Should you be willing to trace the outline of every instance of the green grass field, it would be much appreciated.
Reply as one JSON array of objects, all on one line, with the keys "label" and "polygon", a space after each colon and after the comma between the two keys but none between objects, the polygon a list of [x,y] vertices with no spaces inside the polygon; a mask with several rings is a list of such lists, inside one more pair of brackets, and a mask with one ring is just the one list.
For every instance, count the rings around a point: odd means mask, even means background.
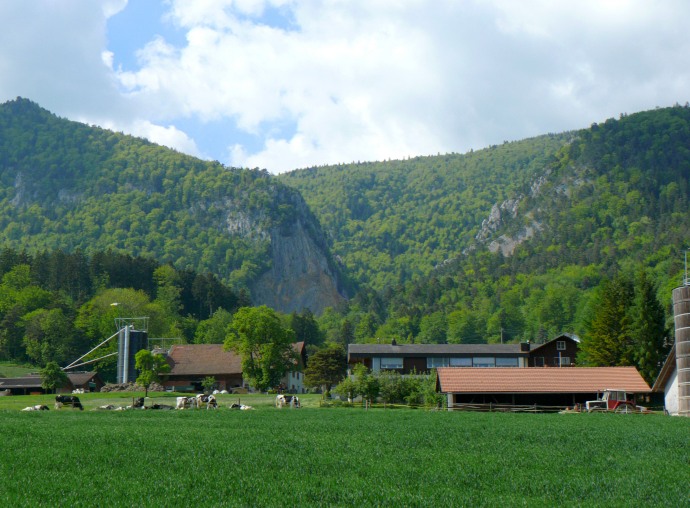
[{"label": "green grass field", "polygon": [[[95,411],[91,409],[104,403],[131,403],[131,394],[87,394],[81,397],[87,410],[52,409],[51,396],[0,397],[0,435],[3,441],[0,462],[0,506],[362,506],[687,506],[690,502],[688,476],[690,469],[690,420],[659,415],[450,413],[446,411],[318,408],[318,397],[305,397],[305,408],[298,410],[272,408],[272,396],[241,396],[241,402],[257,407],[254,411],[229,410],[227,406],[239,396],[222,396],[219,411]],[[20,412],[21,407],[47,402],[52,410],[41,412]],[[174,398],[161,396],[154,401],[173,404]]]},{"label": "green grass field", "polygon": [[35,372],[39,371],[39,367],[22,366],[12,363],[0,362],[0,378],[5,377],[20,377],[28,375]]}]

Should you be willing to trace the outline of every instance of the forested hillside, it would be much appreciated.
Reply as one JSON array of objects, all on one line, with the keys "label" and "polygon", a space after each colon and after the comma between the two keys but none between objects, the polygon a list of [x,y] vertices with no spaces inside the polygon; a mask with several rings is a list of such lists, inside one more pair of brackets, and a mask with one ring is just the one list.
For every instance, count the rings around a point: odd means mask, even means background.
[{"label": "forested hillside", "polygon": [[520,141],[464,155],[452,155],[393,162],[307,169],[285,175],[284,181],[300,189],[330,235],[334,254],[340,256],[363,285],[349,305],[321,319],[330,336],[343,341],[396,340],[426,342],[487,342],[522,340],[539,341],[565,331],[587,336],[610,281],[627,280],[626,307],[628,311],[650,282],[668,319],[671,288],[682,282],[683,252],[690,244],[689,186],[690,172],[690,108],[679,106],[614,118],[578,132]]},{"label": "forested hillside", "polygon": [[380,290],[389,285],[407,281],[416,276],[427,274],[436,266],[456,256],[475,243],[475,236],[480,233],[483,221],[489,217],[493,205],[529,191],[559,150],[572,138],[573,134],[545,136],[489,148],[464,155],[454,154],[415,158],[401,161],[363,163],[305,169],[281,175],[282,181],[300,190],[332,241],[333,252],[342,258],[350,274],[359,282]]},{"label": "forested hillside", "polygon": [[[289,311],[304,307],[321,310],[324,305],[337,303],[343,290],[337,265],[331,260],[322,231],[298,193],[280,183],[264,171],[228,168],[216,162],[206,162],[139,139],[58,118],[30,101],[19,99],[0,105],[0,244],[33,252],[61,249],[69,253],[81,248],[85,253],[111,249],[137,256],[149,257],[179,268],[213,273],[237,289],[246,288],[264,296],[259,301]],[[318,290],[283,284],[292,269],[319,282]],[[293,242],[302,245],[296,266],[285,266],[286,251]],[[277,296],[265,289],[274,282],[285,289]]]}]

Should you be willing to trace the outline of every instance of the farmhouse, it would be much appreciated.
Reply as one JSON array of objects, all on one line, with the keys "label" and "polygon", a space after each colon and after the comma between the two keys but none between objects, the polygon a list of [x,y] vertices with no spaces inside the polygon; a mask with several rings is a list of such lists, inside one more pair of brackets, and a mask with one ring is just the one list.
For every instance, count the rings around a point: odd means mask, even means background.
[{"label": "farmhouse", "polygon": [[348,349],[348,362],[351,367],[358,363],[362,363],[374,372],[382,370],[393,370],[405,374],[412,372],[422,373],[434,368],[447,367],[558,367],[574,366],[580,340],[574,335],[564,334],[548,342],[534,346],[529,343],[507,344],[396,344],[394,340],[392,344],[349,344]]},{"label": "farmhouse", "polygon": [[574,406],[597,398],[597,394],[606,389],[616,389],[639,395],[648,395],[651,391],[648,385],[634,367],[585,367],[562,369],[528,367],[523,369],[507,368],[481,369],[438,368],[437,373],[437,390],[447,396],[449,410],[465,404],[498,404],[556,406]]},{"label": "farmhouse", "polygon": [[[249,388],[242,374],[242,360],[240,356],[231,351],[224,350],[222,344],[186,344],[182,345],[174,345],[165,354],[171,369],[163,382],[163,386],[178,391],[202,391],[201,383],[205,377],[215,377],[218,389],[223,390],[244,389]],[[304,342],[299,342],[292,345],[298,356],[298,362],[294,369],[285,376],[281,383],[283,388],[293,393],[304,393],[303,372],[306,361],[306,354]]]}]

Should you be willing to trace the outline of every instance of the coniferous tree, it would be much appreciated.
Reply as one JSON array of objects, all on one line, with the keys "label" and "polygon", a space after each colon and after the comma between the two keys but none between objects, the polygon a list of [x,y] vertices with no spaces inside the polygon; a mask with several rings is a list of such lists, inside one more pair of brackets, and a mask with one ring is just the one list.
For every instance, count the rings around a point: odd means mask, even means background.
[{"label": "coniferous tree", "polygon": [[631,310],[631,326],[633,345],[633,359],[640,373],[651,386],[659,370],[661,363],[668,352],[665,347],[666,338],[668,334],[666,328],[664,311],[657,298],[655,288],[646,271],[642,270],[638,278],[635,289],[635,300]]},{"label": "coniferous tree", "polygon": [[595,313],[588,331],[584,336],[580,348],[580,361],[591,366],[606,366],[633,365],[633,344],[629,309],[632,304],[634,296],[632,284],[619,273],[612,279],[604,282],[600,297],[596,303]]}]

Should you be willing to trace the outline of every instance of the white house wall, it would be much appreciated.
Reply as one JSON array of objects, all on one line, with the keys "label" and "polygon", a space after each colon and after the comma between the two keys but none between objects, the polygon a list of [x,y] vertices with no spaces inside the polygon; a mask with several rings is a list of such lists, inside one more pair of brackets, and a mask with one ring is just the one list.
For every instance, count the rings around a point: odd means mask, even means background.
[{"label": "white house wall", "polygon": [[666,383],[664,391],[665,395],[665,409],[667,413],[673,416],[678,416],[679,412],[679,397],[678,382],[677,369],[674,369],[667,383]]}]

